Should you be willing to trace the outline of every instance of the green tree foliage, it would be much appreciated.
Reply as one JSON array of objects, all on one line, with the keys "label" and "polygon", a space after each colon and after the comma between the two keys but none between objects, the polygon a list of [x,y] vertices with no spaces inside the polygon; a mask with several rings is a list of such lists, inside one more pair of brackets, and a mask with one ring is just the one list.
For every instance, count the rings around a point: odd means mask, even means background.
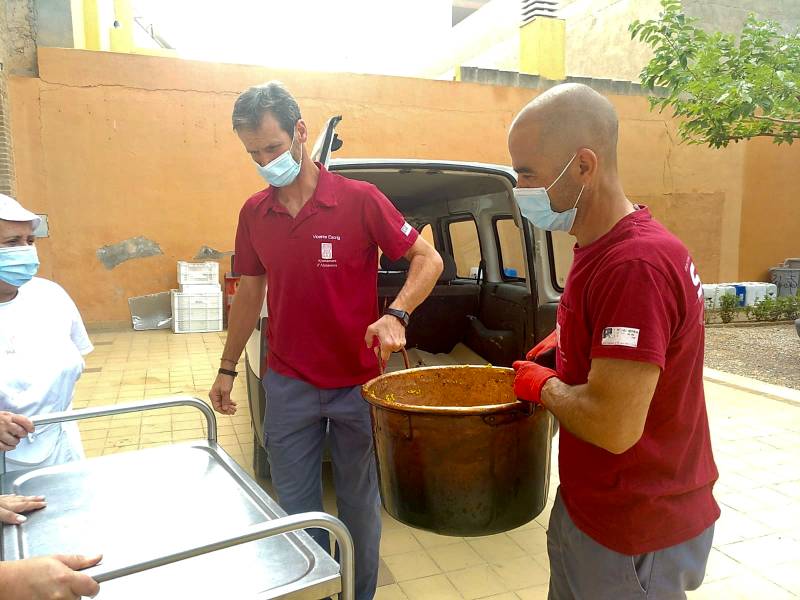
[{"label": "green tree foliage", "polygon": [[683,141],[719,148],[738,141],[758,137],[770,137],[778,144],[793,142],[800,137],[800,30],[785,34],[777,23],[749,15],[739,36],[718,32],[708,33],[696,26],[696,20],[683,14],[680,0],[661,0],[663,11],[657,20],[634,21],[629,28],[633,39],[638,39],[653,48],[654,56],[641,73],[641,81],[644,88],[652,93],[658,88],[663,88],[663,95],[650,96],[651,107],[662,111],[670,107],[680,119],[679,132]]}]

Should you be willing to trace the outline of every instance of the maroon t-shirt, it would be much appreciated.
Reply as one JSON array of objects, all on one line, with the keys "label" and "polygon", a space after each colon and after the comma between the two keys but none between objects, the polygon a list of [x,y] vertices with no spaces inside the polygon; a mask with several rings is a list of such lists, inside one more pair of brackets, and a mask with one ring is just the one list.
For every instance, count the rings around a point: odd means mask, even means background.
[{"label": "maroon t-shirt", "polygon": [[634,555],[659,550],[691,539],[709,527],[721,514],[711,492],[718,475],[712,453],[703,386],[704,329],[702,284],[685,246],[652,217],[648,209],[641,208],[620,220],[610,232],[586,247],[575,247],[575,256],[557,314],[559,347],[557,366],[559,378],[569,385],[586,384],[593,358],[608,358],[647,362],[660,366],[661,373],[648,413],[642,438],[630,449],[619,456],[584,441],[562,428],[560,436],[559,463],[562,498],[574,523],[597,542],[620,553]]},{"label": "maroon t-shirt", "polygon": [[378,247],[392,260],[402,257],[416,241],[418,233],[374,185],[332,174],[319,164],[320,174],[315,193],[293,219],[270,187],[259,192],[247,200],[240,213],[235,250],[235,270],[242,275],[257,276],[267,274],[269,367],[282,375],[306,381],[317,387],[328,389],[360,385],[378,374],[378,365],[374,352],[365,346],[366,328],[378,318],[377,295]]}]

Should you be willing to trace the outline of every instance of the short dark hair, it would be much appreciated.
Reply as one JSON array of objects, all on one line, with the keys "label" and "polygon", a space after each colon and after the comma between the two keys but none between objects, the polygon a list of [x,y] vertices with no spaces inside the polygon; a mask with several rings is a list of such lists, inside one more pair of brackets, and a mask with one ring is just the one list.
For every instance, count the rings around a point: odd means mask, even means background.
[{"label": "short dark hair", "polygon": [[254,130],[260,127],[264,114],[268,112],[276,119],[281,127],[289,136],[293,136],[296,123],[301,117],[300,109],[296,101],[289,91],[279,81],[271,81],[264,84],[251,87],[240,95],[235,102],[232,117],[233,130],[247,129]]}]

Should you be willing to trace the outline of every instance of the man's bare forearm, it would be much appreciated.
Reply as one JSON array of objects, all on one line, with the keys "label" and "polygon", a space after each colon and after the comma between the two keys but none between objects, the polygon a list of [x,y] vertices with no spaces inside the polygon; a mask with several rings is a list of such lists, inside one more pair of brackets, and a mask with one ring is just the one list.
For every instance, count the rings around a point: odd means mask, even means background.
[{"label": "man's bare forearm", "polygon": [[231,307],[228,322],[228,330],[226,343],[222,355],[223,366],[235,365],[256,325],[263,305],[265,290],[265,282],[263,277],[251,277],[251,281],[241,282]]},{"label": "man's bare forearm", "polygon": [[443,269],[442,259],[432,247],[428,246],[430,251],[421,252],[413,255],[410,260],[409,272],[406,281],[391,306],[393,308],[411,313],[426,299],[433,289]]}]

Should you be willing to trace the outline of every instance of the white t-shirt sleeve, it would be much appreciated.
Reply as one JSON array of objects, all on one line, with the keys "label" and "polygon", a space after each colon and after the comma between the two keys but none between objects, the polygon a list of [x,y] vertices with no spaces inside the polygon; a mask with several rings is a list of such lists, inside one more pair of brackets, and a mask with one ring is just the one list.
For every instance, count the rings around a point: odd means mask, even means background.
[{"label": "white t-shirt sleeve", "polygon": [[87,355],[93,351],[94,347],[90,340],[81,316],[77,308],[70,298],[72,316],[71,337],[72,341],[83,356]]},{"label": "white t-shirt sleeve", "polygon": [[64,297],[65,303],[65,309],[71,320],[71,324],[70,337],[73,343],[83,356],[87,355],[93,351],[94,347],[90,340],[81,316],[74,302],[62,287],[61,291]]}]

